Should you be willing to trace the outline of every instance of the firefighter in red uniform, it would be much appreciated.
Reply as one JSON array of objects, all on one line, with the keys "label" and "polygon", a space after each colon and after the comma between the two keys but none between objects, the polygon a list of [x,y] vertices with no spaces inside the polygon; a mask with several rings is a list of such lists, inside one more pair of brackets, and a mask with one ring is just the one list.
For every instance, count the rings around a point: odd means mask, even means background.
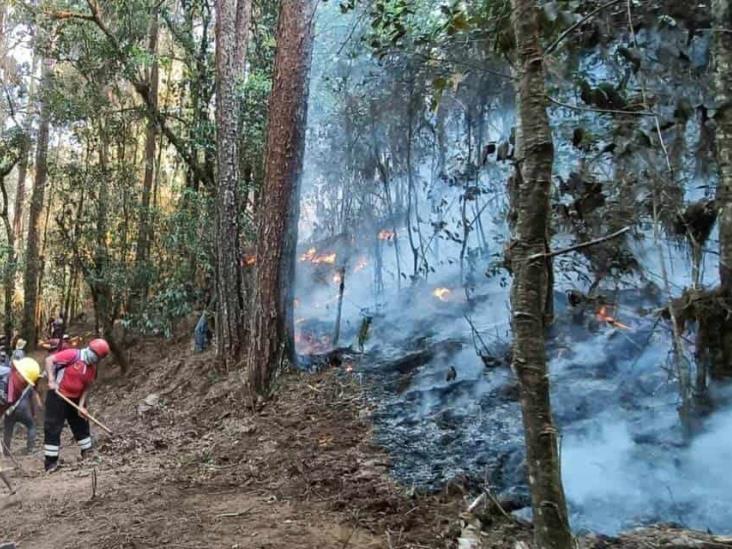
[{"label": "firefighter in red uniform", "polygon": [[44,443],[45,471],[50,472],[57,470],[61,434],[66,421],[69,425],[73,435],[79,446],[83,459],[91,453],[92,443],[88,419],[78,412],[56,394],[56,390],[80,406],[84,411],[88,391],[96,376],[96,365],[110,353],[110,347],[105,339],[94,339],[83,349],[68,349],[47,357],[45,363],[49,390],[46,396],[46,405],[44,427]]}]

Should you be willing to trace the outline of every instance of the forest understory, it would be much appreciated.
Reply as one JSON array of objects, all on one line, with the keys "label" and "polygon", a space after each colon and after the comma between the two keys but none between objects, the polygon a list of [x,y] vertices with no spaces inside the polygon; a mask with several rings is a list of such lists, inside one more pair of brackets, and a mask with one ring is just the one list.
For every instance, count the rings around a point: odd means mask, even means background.
[{"label": "forest understory", "polygon": [[[232,388],[241,387],[240,372],[212,372],[208,367],[215,357],[211,352],[192,356],[186,337],[163,344],[152,337],[130,349],[132,374],[122,378],[111,364],[103,373],[93,403],[97,416],[110,426],[115,436],[97,432],[98,464],[81,464],[70,434],[63,439],[62,468],[51,476],[42,472],[41,451],[31,456],[21,456],[22,436],[16,437],[14,452],[20,468],[8,472],[17,494],[3,493],[0,502],[0,541],[11,540],[22,548],[77,547],[118,548],[168,547],[309,548],[459,548],[477,538],[483,548],[526,548],[531,538],[531,528],[505,516],[495,505],[482,504],[467,512],[476,497],[457,481],[430,495],[396,483],[389,477],[389,456],[372,441],[372,404],[367,398],[360,375],[338,366],[313,374],[289,372],[283,376],[276,401],[255,414],[241,404],[245,398]],[[661,525],[613,537],[589,535],[577,539],[582,548],[616,547],[639,548],[664,547],[715,548],[732,546],[732,539]],[[199,380],[202,369],[208,372],[202,384]]]}]

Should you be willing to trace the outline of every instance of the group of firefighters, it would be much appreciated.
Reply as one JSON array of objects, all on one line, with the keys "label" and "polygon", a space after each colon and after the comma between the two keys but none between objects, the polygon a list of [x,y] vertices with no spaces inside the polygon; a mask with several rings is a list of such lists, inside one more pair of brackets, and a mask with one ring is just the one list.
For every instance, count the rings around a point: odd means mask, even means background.
[{"label": "group of firefighters", "polygon": [[46,348],[49,352],[42,369],[36,360],[26,355],[25,350],[27,342],[21,338],[17,338],[10,354],[4,347],[0,347],[0,413],[3,417],[4,432],[1,447],[2,455],[9,455],[15,424],[22,423],[27,429],[26,453],[33,452],[36,434],[35,411],[42,405],[37,386],[42,377],[47,379],[47,388],[45,399],[44,434],[44,467],[46,472],[52,472],[58,469],[62,430],[68,424],[81,452],[82,459],[88,458],[92,451],[92,442],[86,406],[88,392],[97,375],[97,364],[110,354],[109,343],[103,339],[93,339],[84,347],[79,349],[71,347],[68,336],[63,333],[64,325],[63,318],[59,317],[49,324],[50,345]]}]

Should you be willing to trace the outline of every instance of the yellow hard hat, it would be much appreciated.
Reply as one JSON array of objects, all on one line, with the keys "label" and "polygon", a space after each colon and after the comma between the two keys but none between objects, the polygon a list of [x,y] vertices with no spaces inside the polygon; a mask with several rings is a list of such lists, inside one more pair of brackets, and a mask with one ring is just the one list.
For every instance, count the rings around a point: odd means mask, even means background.
[{"label": "yellow hard hat", "polygon": [[13,365],[17,371],[26,382],[33,386],[35,386],[36,381],[41,377],[41,369],[38,363],[33,358],[28,357],[18,360],[14,360]]}]

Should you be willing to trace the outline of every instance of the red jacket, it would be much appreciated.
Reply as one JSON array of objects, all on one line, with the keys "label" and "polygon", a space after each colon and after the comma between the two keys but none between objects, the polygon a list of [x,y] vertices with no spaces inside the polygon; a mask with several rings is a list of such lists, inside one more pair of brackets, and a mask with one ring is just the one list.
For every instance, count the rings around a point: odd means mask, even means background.
[{"label": "red jacket", "polygon": [[60,392],[66,396],[73,399],[80,398],[82,394],[86,391],[96,378],[96,366],[88,363],[82,360],[80,351],[75,349],[67,349],[53,355],[54,371],[56,379]]}]

